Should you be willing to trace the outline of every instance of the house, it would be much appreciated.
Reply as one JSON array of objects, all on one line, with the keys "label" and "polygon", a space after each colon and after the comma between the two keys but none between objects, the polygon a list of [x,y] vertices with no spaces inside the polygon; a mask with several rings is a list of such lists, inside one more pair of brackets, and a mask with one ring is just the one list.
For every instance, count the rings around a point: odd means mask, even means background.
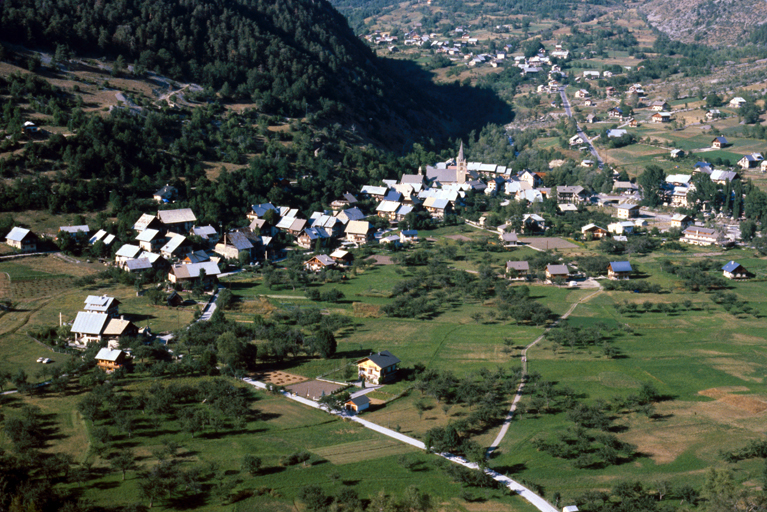
[{"label": "house", "polygon": [[579,512],[579,510],[577,506],[573,505],[569,506],[567,506],[562,509],[562,512]]},{"label": "house", "polygon": [[286,231],[291,235],[295,237],[299,236],[303,231],[307,223],[307,219],[294,219],[287,228]]},{"label": "house", "polygon": [[557,188],[557,202],[579,203],[585,200],[589,195],[585,188],[581,186],[562,186]]},{"label": "house", "polygon": [[168,278],[171,283],[188,283],[193,281],[202,277],[204,285],[216,283],[220,272],[217,264],[211,261],[192,264],[178,264],[171,266]]},{"label": "house", "polygon": [[334,200],[331,204],[331,209],[335,210],[339,210],[345,207],[354,206],[358,202],[357,198],[353,195],[347,192],[341,198]]},{"label": "house", "polygon": [[97,362],[97,366],[108,373],[110,373],[124,366],[128,360],[128,353],[118,349],[102,348],[95,357]]},{"label": "house", "polygon": [[521,278],[525,277],[530,274],[529,262],[525,261],[507,261],[506,266],[506,273],[512,278]]},{"label": "house", "polygon": [[18,227],[14,227],[6,236],[6,244],[19,250],[25,253],[36,252],[37,248],[37,236],[28,229]]},{"label": "house", "polygon": [[272,215],[279,217],[279,212],[275,206],[270,203],[264,203],[257,205],[251,205],[251,212],[247,213],[247,218],[252,221],[256,219],[263,219],[267,214],[267,212],[271,211],[276,212]]},{"label": "house", "polygon": [[759,166],[764,159],[760,153],[754,153],[745,155],[737,162],[740,167],[744,170]]},{"label": "house", "polygon": [[763,160],[760,165],[760,169],[762,173],[763,173],[767,172],[767,160]]},{"label": "house", "polygon": [[586,237],[590,235],[594,239],[601,239],[609,236],[609,232],[605,229],[598,226],[592,223],[582,226],[581,231],[583,236]]},{"label": "house", "polygon": [[721,233],[714,229],[696,226],[688,226],[683,232],[683,236],[679,241],[693,245],[705,246],[714,245],[720,245],[723,241],[723,237]]},{"label": "house", "polygon": [[147,229],[153,229],[162,230],[162,224],[156,216],[148,214],[142,214],[133,226],[133,229],[139,232],[143,231]]},{"label": "house", "polygon": [[605,93],[608,97],[613,95],[617,92],[616,91],[615,87],[611,86],[609,86],[605,88]]},{"label": "house", "polygon": [[388,350],[385,350],[380,352],[371,354],[371,355],[356,362],[360,378],[368,382],[377,384],[386,382],[395,378],[398,366],[401,361]]},{"label": "house", "polygon": [[304,264],[306,269],[315,272],[319,272],[322,270],[332,268],[336,266],[336,261],[328,255],[321,254],[313,257]]},{"label": "house", "polygon": [[591,79],[596,79],[600,78],[600,72],[598,71],[586,70],[587,71],[583,71],[583,78],[588,80]]},{"label": "house", "polygon": [[629,127],[633,127],[634,128],[638,127],[638,121],[634,118],[630,118],[629,121]]},{"label": "house", "polygon": [[572,146],[583,144],[584,142],[583,138],[579,135],[576,134],[569,139],[569,145]]},{"label": "house", "polygon": [[241,255],[249,261],[251,257],[254,246],[247,236],[242,231],[235,231],[225,234],[222,242],[215,245],[214,252],[227,259],[239,260]]},{"label": "house", "polygon": [[635,225],[632,221],[623,221],[621,222],[612,223],[608,225],[607,230],[611,233],[619,235],[628,234],[633,234]]},{"label": "house", "polygon": [[613,118],[617,118],[619,119],[623,117],[623,112],[621,108],[619,107],[614,107],[608,111],[608,117]]},{"label": "house", "polygon": [[196,251],[188,252],[180,261],[187,264],[194,263],[198,263],[208,261],[210,261],[210,257],[206,251],[202,250],[198,250]]},{"label": "house", "polygon": [[674,228],[684,229],[692,222],[692,218],[686,215],[682,214],[674,214],[671,219],[671,227]]},{"label": "house", "polygon": [[169,239],[165,245],[160,249],[160,254],[164,257],[169,260],[175,256],[179,253],[182,246],[186,244],[186,237],[178,234],[173,234]]},{"label": "house", "polygon": [[679,149],[673,149],[675,150],[671,150],[670,155],[671,158],[679,158],[684,157],[685,154],[683,150]]},{"label": "house", "polygon": [[345,402],[344,406],[346,410],[354,411],[356,413],[369,409],[370,405],[370,399],[365,395],[361,395],[350,399]]},{"label": "house", "polygon": [[584,89],[580,89],[575,93],[575,97],[581,99],[586,99],[591,97],[590,92]]},{"label": "house", "polygon": [[668,110],[670,107],[668,103],[664,101],[660,100],[661,101],[653,101],[650,105],[650,109],[653,111],[658,112],[662,112]]},{"label": "house", "polygon": [[157,217],[167,230],[180,234],[188,233],[197,220],[192,210],[188,208],[182,209],[166,210],[158,211]]},{"label": "house", "polygon": [[616,280],[619,279],[623,279],[628,280],[632,271],[631,267],[630,262],[626,261],[622,261],[618,262],[610,262],[608,265],[608,278]]},{"label": "house", "polygon": [[667,184],[676,187],[683,187],[681,186],[688,187],[689,183],[693,176],[686,174],[673,174],[667,176],[665,180]]},{"label": "house", "polygon": [[140,232],[135,238],[140,248],[149,252],[156,252],[165,244],[165,238],[158,229],[146,229]]},{"label": "house", "polygon": [[124,262],[122,266],[122,269],[130,273],[139,273],[153,269],[153,265],[151,260],[143,257],[138,257],[140,258],[129,259]]},{"label": "house", "polygon": [[572,212],[577,212],[578,210],[578,206],[572,203],[566,203],[562,204],[558,204],[557,207],[559,211],[563,213]]},{"label": "house", "polygon": [[123,267],[125,262],[130,259],[134,259],[138,257],[139,253],[142,251],[141,247],[135,245],[129,244],[124,244],[115,254],[115,262],[118,266]]},{"label": "house", "polygon": [[121,303],[118,299],[104,295],[105,296],[96,296],[90,295],[86,297],[85,302],[84,311],[89,312],[105,313],[111,317],[115,318],[119,316],[119,306]]},{"label": "house", "polygon": [[351,242],[355,242],[362,245],[367,243],[372,239],[373,227],[368,221],[349,221],[345,230],[345,236],[347,241]]},{"label": "house", "polygon": [[565,279],[569,278],[569,273],[568,269],[566,265],[559,265],[549,264],[546,268],[545,273],[546,279],[550,280],[559,279]]},{"label": "house", "polygon": [[616,209],[616,214],[618,218],[626,219],[638,217],[640,209],[639,205],[632,204],[628,204],[624,203],[617,206]]},{"label": "house", "polygon": [[722,185],[726,185],[727,181],[731,182],[741,178],[738,173],[734,171],[714,170],[710,176],[711,181]]},{"label": "house", "polygon": [[61,237],[63,233],[65,233],[73,237],[77,236],[78,233],[83,233],[87,236],[90,232],[90,229],[88,225],[74,225],[72,226],[60,226],[58,232],[57,239]]},{"label": "house", "polygon": [[166,302],[169,307],[178,307],[184,304],[185,300],[183,298],[180,294],[174,290],[166,299]]},{"label": "house", "polygon": [[670,206],[677,208],[685,208],[689,206],[688,194],[690,191],[690,187],[675,187],[671,196]]},{"label": "house", "polygon": [[614,181],[613,192],[626,193],[633,193],[639,190],[639,186],[629,181]]},{"label": "house", "polygon": [[671,113],[667,112],[658,112],[654,114],[653,114],[651,118],[652,122],[655,123],[666,123],[671,121]]},{"label": "house", "polygon": [[138,333],[138,327],[130,321],[122,318],[111,318],[107,324],[102,334],[105,338],[118,341],[123,338],[136,336]]},{"label": "house", "polygon": [[392,201],[384,200],[378,205],[376,209],[377,215],[381,218],[389,220],[394,220],[396,216],[397,211],[401,205],[398,201]]},{"label": "house", "polygon": [[171,202],[178,196],[178,192],[177,188],[167,184],[159,190],[153,194],[153,199],[158,202],[163,203],[167,203]]},{"label": "house", "polygon": [[592,124],[598,121],[599,120],[596,114],[592,113],[588,115],[586,119],[587,123]]},{"label": "house", "polygon": [[203,240],[209,243],[217,243],[219,240],[219,236],[216,230],[213,226],[210,225],[206,226],[196,226],[192,227],[191,231],[189,232],[190,236],[199,236]]},{"label": "house", "polygon": [[341,249],[337,249],[331,253],[330,256],[338,264],[350,264],[353,260],[353,255],[349,252],[345,250]]},{"label": "house", "polygon": [[734,261],[729,261],[726,265],[722,267],[723,275],[729,279],[745,279],[749,278],[747,270],[743,266],[738,263]]},{"label": "house", "polygon": [[401,244],[412,243],[418,242],[418,230],[402,230],[399,235],[400,241]]},{"label": "house", "polygon": [[23,126],[22,129],[22,133],[25,134],[29,135],[37,133],[39,129],[35,124],[34,122],[30,121],[26,121]]},{"label": "house", "polygon": [[441,219],[452,212],[453,210],[452,202],[450,200],[433,197],[427,197],[423,204],[424,208],[432,215],[432,217]]},{"label": "house", "polygon": [[746,104],[747,102],[744,98],[740,97],[734,97],[729,101],[728,106],[732,108],[739,108]]},{"label": "house", "polygon": [[526,229],[531,232],[541,231],[545,231],[546,227],[545,220],[544,218],[536,214],[524,214],[522,224],[523,233]]},{"label": "house", "polygon": [[104,313],[90,312],[79,311],[72,325],[70,331],[74,336],[75,343],[82,344],[86,344],[92,342],[100,342],[105,328],[110,318],[108,314]]},{"label": "house", "polygon": [[499,235],[499,237],[502,243],[503,247],[509,248],[510,247],[516,247],[518,244],[518,238],[516,233],[503,233]]},{"label": "house", "polygon": [[313,248],[319,239],[321,245],[327,240],[331,238],[325,228],[319,227],[306,228],[300,236],[296,240],[298,246],[307,249]]},{"label": "house", "polygon": [[727,140],[724,136],[719,136],[714,139],[713,139],[711,144],[712,148],[719,149],[721,149],[729,145],[729,144]]},{"label": "house", "polygon": [[710,109],[705,115],[706,119],[709,120],[717,119],[721,117],[721,112],[717,109]]},{"label": "house", "polygon": [[365,218],[365,214],[357,207],[353,207],[339,212],[336,216],[342,223],[347,224],[351,221],[360,221]]}]

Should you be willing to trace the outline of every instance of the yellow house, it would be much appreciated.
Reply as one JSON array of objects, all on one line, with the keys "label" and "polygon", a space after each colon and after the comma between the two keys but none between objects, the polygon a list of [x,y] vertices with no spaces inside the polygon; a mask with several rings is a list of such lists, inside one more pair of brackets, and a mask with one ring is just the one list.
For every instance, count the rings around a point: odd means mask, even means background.
[{"label": "yellow house", "polygon": [[398,365],[401,361],[395,356],[385,349],[384,351],[372,354],[370,356],[356,362],[360,378],[368,382],[378,384],[394,378],[395,374],[398,369]]}]

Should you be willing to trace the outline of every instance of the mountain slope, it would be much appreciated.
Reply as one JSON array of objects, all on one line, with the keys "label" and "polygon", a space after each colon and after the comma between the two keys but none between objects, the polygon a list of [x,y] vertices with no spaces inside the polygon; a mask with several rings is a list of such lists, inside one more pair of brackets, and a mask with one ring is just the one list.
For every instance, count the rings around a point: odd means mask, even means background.
[{"label": "mountain slope", "polygon": [[752,30],[767,20],[767,3],[763,0],[650,0],[642,4],[640,11],[646,16],[649,23],[673,39],[685,42],[694,42],[714,46],[731,45],[744,37]]}]

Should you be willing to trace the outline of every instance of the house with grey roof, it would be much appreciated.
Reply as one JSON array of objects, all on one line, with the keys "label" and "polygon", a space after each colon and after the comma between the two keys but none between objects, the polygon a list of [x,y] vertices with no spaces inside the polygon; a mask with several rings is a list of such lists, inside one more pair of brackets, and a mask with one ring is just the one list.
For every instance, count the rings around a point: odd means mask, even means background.
[{"label": "house with grey roof", "polygon": [[392,380],[396,377],[398,366],[401,361],[388,350],[384,350],[377,353],[374,353],[367,357],[356,361],[360,378],[365,381],[377,384]]},{"label": "house with grey roof", "polygon": [[90,232],[90,229],[88,225],[73,225],[71,226],[60,226],[58,233],[57,238],[59,238],[65,234],[74,237],[79,233],[83,233],[87,236]]},{"label": "house with grey roof", "polygon": [[312,249],[319,239],[321,245],[331,238],[331,236],[324,227],[312,227],[310,228],[306,228],[296,240],[298,246],[307,249]]},{"label": "house with grey roof", "polygon": [[338,218],[342,223],[347,224],[351,221],[359,221],[363,220],[367,216],[357,207],[353,207],[342,211],[336,214],[336,218]]},{"label": "house with grey roof", "polygon": [[143,250],[150,252],[158,252],[165,244],[165,237],[158,229],[145,229],[138,234],[134,239]]},{"label": "house with grey roof", "polygon": [[162,224],[159,219],[155,216],[150,214],[142,214],[133,226],[133,229],[140,232],[141,231],[152,228],[155,229],[162,229]]},{"label": "house with grey roof", "polygon": [[6,244],[19,250],[26,253],[31,252],[36,252],[37,248],[37,236],[28,229],[19,227],[14,227],[6,236]]},{"label": "house with grey roof", "polygon": [[336,266],[336,261],[331,257],[327,255],[323,254],[319,254],[314,256],[304,264],[305,268],[313,272],[319,272],[323,270],[332,268]]},{"label": "house with grey roof", "polygon": [[118,266],[122,267],[127,260],[136,258],[142,250],[140,246],[129,244],[124,244],[115,254],[115,262]]},{"label": "house with grey roof", "polygon": [[212,261],[189,264],[178,264],[171,266],[170,272],[168,278],[171,283],[190,283],[197,279],[202,278],[205,285],[217,282],[220,271],[216,263]]},{"label": "house with grey roof", "polygon": [[506,266],[506,271],[507,275],[511,278],[522,278],[528,276],[530,272],[529,262],[525,261],[507,261]]},{"label": "house with grey roof", "polygon": [[158,202],[163,203],[168,203],[173,201],[178,195],[178,189],[175,187],[167,184],[153,194],[153,199]]},{"label": "house with grey roof", "polygon": [[234,232],[225,233],[222,241],[215,245],[214,252],[227,259],[239,260],[240,256],[244,254],[249,260],[254,246],[250,239],[243,233],[239,231],[232,231]]},{"label": "house with grey roof", "polygon": [[84,301],[85,305],[83,309],[87,312],[107,313],[110,317],[115,317],[119,316],[119,306],[121,303],[118,299],[104,295],[100,296],[88,295]]},{"label": "house with grey roof", "polygon": [[71,327],[70,331],[74,336],[75,343],[80,344],[87,344],[91,342],[101,342],[104,330],[110,318],[109,314],[97,312],[89,312],[79,311]]},{"label": "house with grey roof", "polygon": [[356,243],[360,245],[364,245],[373,239],[373,227],[368,221],[349,221],[345,230],[345,236],[347,241]]},{"label": "house with grey roof", "polygon": [[190,208],[182,208],[184,209],[164,210],[158,211],[157,217],[167,230],[180,234],[188,233],[197,220],[197,219],[193,212]]},{"label": "house with grey roof", "polygon": [[179,234],[170,237],[167,242],[160,250],[160,254],[168,260],[179,255],[181,250],[182,246],[187,245],[187,240],[185,236]]},{"label": "house with grey roof", "polygon": [[549,264],[546,268],[545,273],[546,279],[553,281],[555,279],[565,279],[569,278],[570,273],[566,265]]}]

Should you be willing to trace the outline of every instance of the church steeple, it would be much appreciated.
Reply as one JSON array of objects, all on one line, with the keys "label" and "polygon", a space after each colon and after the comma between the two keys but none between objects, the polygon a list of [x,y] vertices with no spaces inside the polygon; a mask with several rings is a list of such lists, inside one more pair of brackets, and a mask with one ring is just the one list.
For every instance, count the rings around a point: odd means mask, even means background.
[{"label": "church steeple", "polygon": [[456,162],[459,167],[463,164],[465,163],[465,161],[464,150],[462,141],[461,141],[459,150]]},{"label": "church steeple", "polygon": [[461,141],[459,150],[458,155],[456,159],[456,165],[457,169],[456,174],[457,182],[461,184],[466,183],[467,165],[464,154],[464,150],[462,141]]}]

